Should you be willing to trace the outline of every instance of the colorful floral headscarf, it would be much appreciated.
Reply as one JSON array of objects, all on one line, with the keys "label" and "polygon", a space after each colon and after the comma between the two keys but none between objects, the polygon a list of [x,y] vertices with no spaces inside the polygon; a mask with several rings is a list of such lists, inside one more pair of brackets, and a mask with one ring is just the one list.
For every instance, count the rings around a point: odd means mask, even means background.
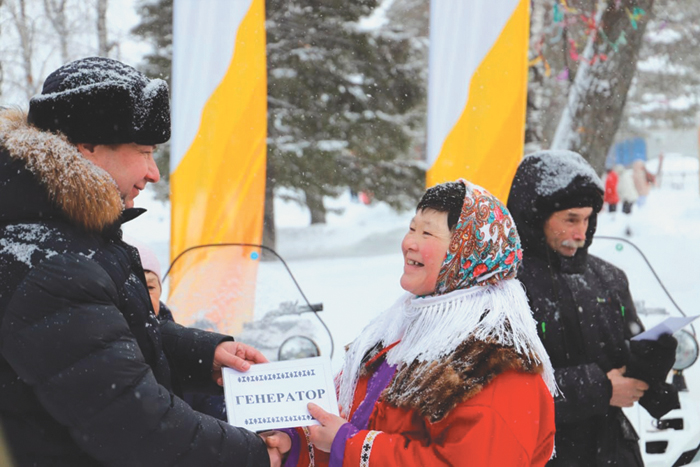
[{"label": "colorful floral headscarf", "polygon": [[512,217],[503,203],[484,189],[465,180],[460,179],[466,190],[464,202],[460,216],[453,232],[446,256],[438,276],[435,294],[440,295],[460,289],[464,289],[477,285],[492,284],[507,278],[514,278],[522,257],[521,242]]},{"label": "colorful floral headscarf", "polygon": [[[460,215],[451,237],[447,252],[439,273],[435,293],[430,296],[416,296],[408,291],[391,307],[373,320],[349,347],[342,372],[339,377],[339,402],[346,413],[350,413],[360,373],[365,366],[367,353],[380,346],[387,348],[386,362],[392,365],[412,365],[423,362],[437,362],[450,357],[458,346],[471,340],[493,343],[514,349],[521,356],[543,366],[542,376],[552,395],[558,394],[553,370],[545,349],[537,334],[537,328],[523,286],[515,277],[522,258],[521,242],[513,218],[503,203],[482,188],[460,179],[466,191]],[[432,363],[421,368],[434,368]]]}]

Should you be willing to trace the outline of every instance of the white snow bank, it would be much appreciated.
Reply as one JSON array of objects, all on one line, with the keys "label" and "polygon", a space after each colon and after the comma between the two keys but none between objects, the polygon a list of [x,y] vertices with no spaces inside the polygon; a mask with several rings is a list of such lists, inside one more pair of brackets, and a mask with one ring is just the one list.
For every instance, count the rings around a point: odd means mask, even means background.
[{"label": "white snow bank", "polygon": [[[661,164],[663,173],[680,173],[687,172],[688,174],[697,173],[700,166],[700,161],[697,157],[687,156],[677,153],[665,153]],[[651,173],[657,173],[661,159],[659,158],[654,158],[647,161],[646,166]]]}]

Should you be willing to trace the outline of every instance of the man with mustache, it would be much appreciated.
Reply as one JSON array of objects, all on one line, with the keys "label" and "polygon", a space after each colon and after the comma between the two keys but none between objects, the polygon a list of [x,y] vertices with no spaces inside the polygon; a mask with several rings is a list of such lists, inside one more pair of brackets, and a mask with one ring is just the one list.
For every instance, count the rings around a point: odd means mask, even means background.
[{"label": "man with mustache", "polygon": [[596,228],[597,214],[602,207],[604,187],[595,171],[579,154],[569,151],[543,151],[525,156],[518,168],[510,192],[508,206],[520,234],[523,250],[523,261],[518,276],[526,288],[540,337],[550,357],[561,394],[555,399],[556,455],[547,465],[572,467],[613,465],[643,466],[636,432],[622,412],[622,407],[632,407],[637,401],[656,419],[678,406],[677,391],[664,381],[675,359],[676,340],[668,334],[657,341],[630,341],[631,337],[643,331],[643,326],[638,318],[624,272],[611,264],[588,253]]}]

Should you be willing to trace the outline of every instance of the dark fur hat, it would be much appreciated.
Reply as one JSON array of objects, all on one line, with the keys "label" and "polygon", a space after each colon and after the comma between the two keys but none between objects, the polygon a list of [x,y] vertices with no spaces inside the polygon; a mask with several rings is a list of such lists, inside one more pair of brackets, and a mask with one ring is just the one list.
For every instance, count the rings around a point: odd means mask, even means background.
[{"label": "dark fur hat", "polygon": [[148,145],[164,143],[170,139],[170,113],[167,84],[161,79],[150,79],[135,69],[118,61],[106,58],[93,57],[74,61],[59,68],[47,77],[41,93],[30,100],[28,122],[41,130],[64,133],[72,143],[110,144],[133,143]]}]

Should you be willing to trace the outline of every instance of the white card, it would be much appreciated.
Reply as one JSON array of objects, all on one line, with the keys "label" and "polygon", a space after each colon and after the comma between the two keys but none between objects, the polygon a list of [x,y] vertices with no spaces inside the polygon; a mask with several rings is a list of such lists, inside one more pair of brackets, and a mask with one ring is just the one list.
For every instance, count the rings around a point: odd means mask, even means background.
[{"label": "white card", "polygon": [[698,316],[693,316],[689,317],[670,317],[659,324],[631,338],[631,340],[657,340],[663,334],[667,333],[672,334],[694,320],[698,318]]},{"label": "white card", "polygon": [[338,415],[338,407],[335,389],[331,372],[331,363],[329,357],[314,357],[253,365],[247,372],[241,372],[228,368],[223,369],[224,390],[226,407],[229,423],[253,431],[314,425],[318,425],[317,421],[310,416],[306,405],[311,401],[329,412]]}]

